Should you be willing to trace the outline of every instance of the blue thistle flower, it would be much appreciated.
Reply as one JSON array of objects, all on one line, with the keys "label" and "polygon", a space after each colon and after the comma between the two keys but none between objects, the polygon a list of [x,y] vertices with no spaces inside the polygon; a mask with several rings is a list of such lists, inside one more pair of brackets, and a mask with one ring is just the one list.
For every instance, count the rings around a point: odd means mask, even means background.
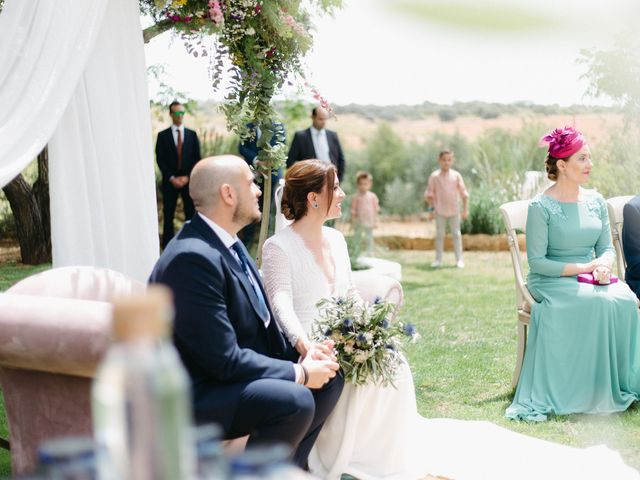
[{"label": "blue thistle flower", "polygon": [[332,334],[333,333],[331,328],[329,328],[324,332],[324,336],[326,337],[330,337]]},{"label": "blue thistle flower", "polygon": [[382,302],[382,298],[379,296],[375,296],[373,302],[374,304],[378,304]]},{"label": "blue thistle flower", "polygon": [[356,338],[357,342],[362,343],[366,343],[366,341],[367,341],[365,336],[363,333],[359,333]]},{"label": "blue thistle flower", "polygon": [[385,347],[386,348],[390,350],[395,351],[395,346],[392,344],[386,344]]},{"label": "blue thistle flower", "polygon": [[408,323],[403,327],[403,331],[406,335],[411,336],[415,335],[417,332],[416,328],[413,324],[409,323]]},{"label": "blue thistle flower", "polygon": [[345,328],[349,328],[353,327],[354,323],[354,321],[352,317],[347,317],[343,320],[343,324]]},{"label": "blue thistle flower", "polygon": [[388,329],[390,326],[390,321],[386,318],[385,318],[382,323],[382,328],[384,329]]}]

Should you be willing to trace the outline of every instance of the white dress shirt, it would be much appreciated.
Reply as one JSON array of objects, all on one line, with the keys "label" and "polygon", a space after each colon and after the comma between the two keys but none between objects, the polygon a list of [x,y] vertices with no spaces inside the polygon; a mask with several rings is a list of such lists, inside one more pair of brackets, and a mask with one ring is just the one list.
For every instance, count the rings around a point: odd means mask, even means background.
[{"label": "white dress shirt", "polygon": [[311,126],[311,132],[312,140],[317,159],[325,161],[330,163],[329,147],[326,133],[325,129],[318,130]]}]

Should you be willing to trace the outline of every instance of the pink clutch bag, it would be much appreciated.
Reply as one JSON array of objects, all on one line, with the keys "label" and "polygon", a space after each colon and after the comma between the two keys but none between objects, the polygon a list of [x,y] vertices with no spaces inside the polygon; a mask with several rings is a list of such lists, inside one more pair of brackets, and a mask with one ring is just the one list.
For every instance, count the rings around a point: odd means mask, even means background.
[{"label": "pink clutch bag", "polygon": [[[578,282],[591,284],[598,285],[609,285],[607,284],[601,284],[597,281],[596,281],[591,273],[584,273],[577,275],[577,278]],[[612,274],[610,276],[610,283],[608,284],[612,284],[618,282],[618,277]]]}]

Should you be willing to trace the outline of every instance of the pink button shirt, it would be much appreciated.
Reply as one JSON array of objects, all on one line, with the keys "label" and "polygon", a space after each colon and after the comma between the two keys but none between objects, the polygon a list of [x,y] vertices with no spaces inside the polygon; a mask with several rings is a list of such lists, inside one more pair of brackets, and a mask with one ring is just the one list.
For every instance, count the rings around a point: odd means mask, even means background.
[{"label": "pink button shirt", "polygon": [[469,195],[461,175],[455,170],[451,169],[447,172],[443,172],[439,169],[430,175],[427,188],[425,195],[434,207],[436,214],[447,217],[451,217],[459,214],[459,205],[458,203],[459,197],[468,198]]},{"label": "pink button shirt", "polygon": [[374,193],[369,191],[369,192],[355,194],[352,198],[351,205],[351,215],[353,220],[366,227],[374,227],[376,223],[379,210],[379,203],[377,195]]}]

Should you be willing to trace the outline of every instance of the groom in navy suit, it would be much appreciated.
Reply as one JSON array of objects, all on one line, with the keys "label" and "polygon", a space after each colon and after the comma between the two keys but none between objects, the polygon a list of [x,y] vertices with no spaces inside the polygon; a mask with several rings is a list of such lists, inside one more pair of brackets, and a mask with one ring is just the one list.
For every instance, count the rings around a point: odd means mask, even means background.
[{"label": "groom in navy suit", "polygon": [[625,281],[640,299],[640,196],[635,196],[624,206],[623,211],[622,243],[626,264]]},{"label": "groom in navy suit", "polygon": [[250,168],[241,158],[230,155],[203,159],[194,167],[190,181],[190,190],[197,212],[167,246],[153,270],[149,282],[165,284],[173,290],[175,305],[174,341],[192,380],[194,411],[197,422],[216,422],[222,425],[226,439],[249,435],[249,444],[287,442],[295,449],[293,461],[302,468],[306,465],[308,455],[326,419],[335,406],[343,387],[342,377],[336,376],[338,367],[329,345],[315,345],[301,362],[293,348],[285,341],[269,306],[259,273],[243,244],[237,238],[237,232],[247,224],[261,219],[258,204],[260,192]]}]

